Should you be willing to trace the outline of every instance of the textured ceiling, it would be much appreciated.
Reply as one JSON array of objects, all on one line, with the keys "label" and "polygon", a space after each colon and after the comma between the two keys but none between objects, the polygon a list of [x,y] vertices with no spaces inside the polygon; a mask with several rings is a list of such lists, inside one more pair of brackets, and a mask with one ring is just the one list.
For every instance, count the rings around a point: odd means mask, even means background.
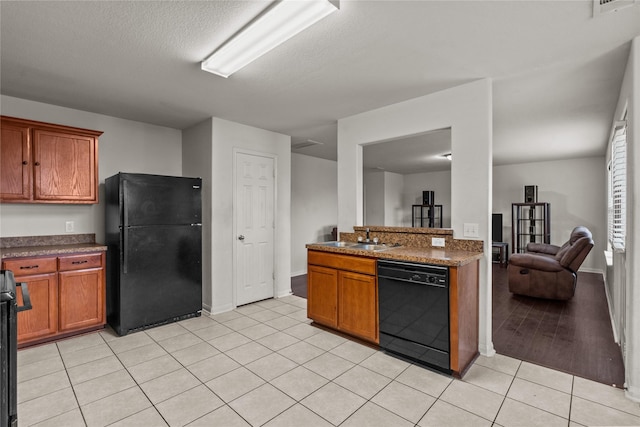
[{"label": "textured ceiling", "polygon": [[310,139],[325,142],[320,146],[305,148],[297,152],[335,160],[336,156],[336,120],[345,117],[489,76],[494,82],[494,160],[495,164],[598,155],[603,155],[632,37],[640,35],[640,5],[593,18],[591,0],[547,1],[341,1],[339,10],[227,79],[201,71],[199,64],[215,48],[264,9],[269,1],[212,1],[88,1],[84,2],[32,1],[0,1],[0,89],[2,94],[181,129],[213,116],[291,135],[294,143]]}]

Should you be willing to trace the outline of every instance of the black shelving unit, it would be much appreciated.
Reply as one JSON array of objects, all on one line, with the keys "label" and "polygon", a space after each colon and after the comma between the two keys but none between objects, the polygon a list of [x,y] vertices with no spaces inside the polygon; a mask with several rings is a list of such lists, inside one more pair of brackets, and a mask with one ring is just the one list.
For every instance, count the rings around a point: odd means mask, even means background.
[{"label": "black shelving unit", "polygon": [[550,244],[550,215],[549,217],[550,204],[546,202],[539,203],[512,203],[512,243],[513,253],[521,253],[525,252],[527,244],[531,242]]},{"label": "black shelving unit", "polygon": [[442,205],[412,205],[412,227],[442,228]]}]

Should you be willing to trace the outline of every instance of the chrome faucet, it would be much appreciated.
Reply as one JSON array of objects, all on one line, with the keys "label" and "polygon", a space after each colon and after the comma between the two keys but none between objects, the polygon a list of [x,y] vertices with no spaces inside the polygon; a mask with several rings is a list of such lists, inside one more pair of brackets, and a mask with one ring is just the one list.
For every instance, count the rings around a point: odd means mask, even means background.
[{"label": "chrome faucet", "polygon": [[369,242],[370,242],[370,229],[368,228],[366,228],[366,240],[364,241]]}]

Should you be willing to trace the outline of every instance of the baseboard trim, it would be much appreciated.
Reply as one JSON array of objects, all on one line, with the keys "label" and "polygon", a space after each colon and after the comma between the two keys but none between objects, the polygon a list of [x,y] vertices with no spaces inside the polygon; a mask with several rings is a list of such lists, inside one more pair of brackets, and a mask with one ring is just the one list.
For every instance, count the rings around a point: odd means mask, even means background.
[{"label": "baseboard trim", "polygon": [[606,284],[606,276],[605,279],[605,294],[607,301],[607,305],[613,334],[614,342],[620,344],[619,336],[618,333],[615,320],[613,316],[613,305],[612,298],[609,291],[609,287]]},{"label": "baseboard trim", "polygon": [[210,314],[214,315],[224,313],[233,310],[235,307],[231,304],[227,304],[220,306],[216,307],[212,307],[210,311]]},{"label": "baseboard trim", "polygon": [[629,386],[625,391],[625,395],[629,400],[640,403],[640,388],[632,386]]},{"label": "baseboard trim", "polygon": [[592,268],[579,268],[578,272],[582,272],[591,273],[601,274],[604,278],[605,273],[604,270],[600,269]]}]

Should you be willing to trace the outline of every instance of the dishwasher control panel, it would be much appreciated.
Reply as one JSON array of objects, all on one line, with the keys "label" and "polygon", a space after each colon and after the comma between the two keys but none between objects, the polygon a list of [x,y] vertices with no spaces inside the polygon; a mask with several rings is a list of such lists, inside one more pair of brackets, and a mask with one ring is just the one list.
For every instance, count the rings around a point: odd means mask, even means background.
[{"label": "dishwasher control panel", "polygon": [[390,278],[396,280],[401,280],[411,282],[418,284],[428,284],[442,286],[448,286],[448,267],[426,264],[411,263],[386,260],[380,260],[378,263],[378,278]]}]

